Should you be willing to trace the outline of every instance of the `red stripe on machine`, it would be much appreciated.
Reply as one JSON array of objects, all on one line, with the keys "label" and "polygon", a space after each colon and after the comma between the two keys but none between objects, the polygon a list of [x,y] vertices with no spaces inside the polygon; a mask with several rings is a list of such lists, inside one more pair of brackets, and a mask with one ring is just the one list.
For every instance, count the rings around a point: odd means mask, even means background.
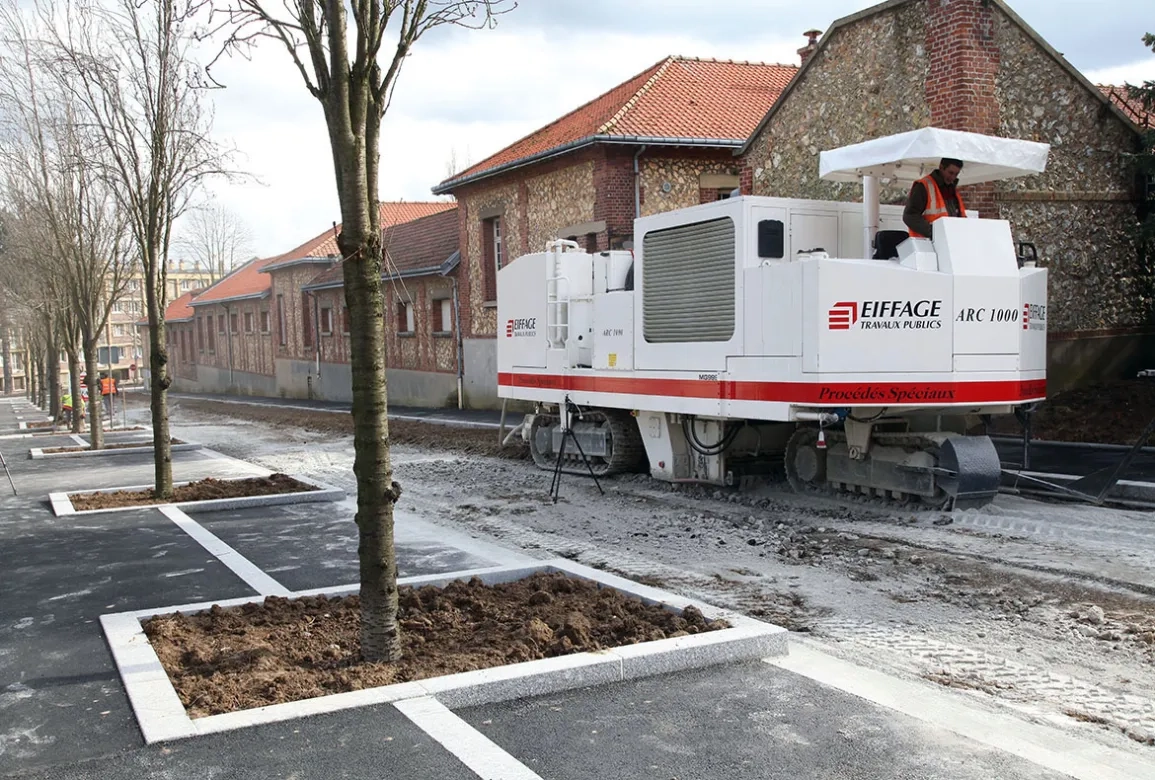
[{"label": "red stripe on machine", "polygon": [[1046,398],[1046,380],[951,382],[924,382],[832,383],[729,381],[537,374],[527,373],[499,373],[499,386],[595,393],[655,396],[669,396],[729,400],[775,402],[812,405],[857,406],[965,404],[1001,404]]}]

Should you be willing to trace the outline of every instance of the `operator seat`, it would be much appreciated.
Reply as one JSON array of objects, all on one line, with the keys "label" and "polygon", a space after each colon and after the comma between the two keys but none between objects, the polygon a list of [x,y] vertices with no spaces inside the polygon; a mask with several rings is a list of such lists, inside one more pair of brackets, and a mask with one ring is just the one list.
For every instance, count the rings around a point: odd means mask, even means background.
[{"label": "operator seat", "polygon": [[898,258],[897,246],[909,237],[909,232],[902,230],[878,230],[875,235],[872,243],[875,250],[872,259],[881,260],[889,260]]}]

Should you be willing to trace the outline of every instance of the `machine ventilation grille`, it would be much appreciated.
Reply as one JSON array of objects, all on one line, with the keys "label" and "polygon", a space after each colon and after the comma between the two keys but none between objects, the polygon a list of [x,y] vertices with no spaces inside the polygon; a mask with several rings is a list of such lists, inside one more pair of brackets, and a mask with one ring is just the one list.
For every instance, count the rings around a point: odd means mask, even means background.
[{"label": "machine ventilation grille", "polygon": [[725,342],[732,338],[735,325],[735,227],[732,218],[726,217],[647,233],[643,241],[643,314],[645,339],[652,343],[701,342]]}]

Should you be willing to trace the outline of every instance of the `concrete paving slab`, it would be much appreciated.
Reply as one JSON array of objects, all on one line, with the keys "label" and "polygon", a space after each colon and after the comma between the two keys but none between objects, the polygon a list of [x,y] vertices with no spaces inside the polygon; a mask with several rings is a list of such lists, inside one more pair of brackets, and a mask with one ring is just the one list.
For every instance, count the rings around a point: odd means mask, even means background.
[{"label": "concrete paving slab", "polygon": [[155,509],[123,511],[86,519],[82,522],[55,519],[39,505],[19,497],[0,497],[0,568],[3,572],[3,596],[0,600],[0,736],[5,771],[26,770],[58,762],[80,761],[140,746],[141,737],[105,643],[97,617],[103,613],[160,606],[192,598],[214,600],[252,595],[253,590]]},{"label": "concrete paving slab", "polygon": [[460,717],[534,771],[551,780],[602,780],[611,766],[614,778],[725,778],[729,780],[803,780],[903,778],[914,780],[1058,780],[1067,776],[973,742],[783,670],[758,663],[744,663],[517,701],[458,710]]},{"label": "concrete paving slab", "polygon": [[[358,532],[354,520],[356,507],[354,499],[321,506],[305,504],[221,511],[184,510],[196,521],[250,561],[294,592],[354,583],[359,579],[357,556]],[[408,577],[451,572],[533,561],[529,556],[434,526],[410,512],[397,510],[395,514],[395,534],[400,577]]]},{"label": "concrete paving slab", "polygon": [[390,778],[452,780],[477,780],[477,776],[390,704],[368,708],[322,715],[283,724],[274,724],[125,752],[110,751],[88,762],[76,763],[63,757],[46,767],[20,776],[29,780],[153,780],[157,778],[215,778],[219,780],[284,780],[288,778],[307,778],[311,780],[346,780],[350,778]]}]

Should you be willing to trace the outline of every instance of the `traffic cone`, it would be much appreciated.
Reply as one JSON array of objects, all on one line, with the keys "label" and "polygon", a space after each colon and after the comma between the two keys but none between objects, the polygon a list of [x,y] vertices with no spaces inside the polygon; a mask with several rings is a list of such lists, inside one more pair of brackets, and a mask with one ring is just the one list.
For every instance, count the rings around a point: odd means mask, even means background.
[{"label": "traffic cone", "polygon": [[820,429],[817,440],[816,448],[820,450],[826,450],[826,442],[824,433],[824,429]]}]

